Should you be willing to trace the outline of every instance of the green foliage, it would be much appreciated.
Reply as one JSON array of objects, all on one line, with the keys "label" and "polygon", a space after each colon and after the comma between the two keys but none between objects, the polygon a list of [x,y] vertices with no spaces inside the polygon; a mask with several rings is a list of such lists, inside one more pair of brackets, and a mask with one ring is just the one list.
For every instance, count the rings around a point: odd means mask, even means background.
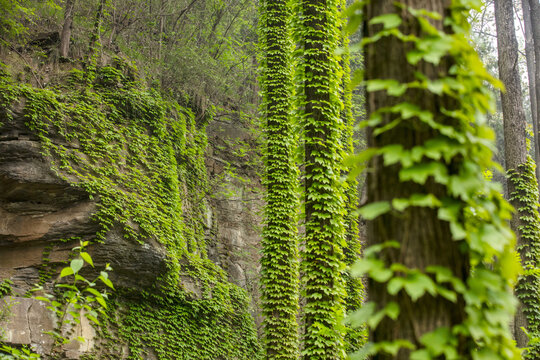
[{"label": "green foliage", "polygon": [[[53,355],[58,355],[62,345],[72,342],[73,331],[83,315],[93,323],[99,325],[98,316],[103,316],[107,305],[107,292],[96,288],[98,280],[109,288],[114,289],[106,271],[101,271],[94,281],[90,281],[81,275],[80,271],[86,263],[94,267],[92,258],[84,249],[88,242],[81,242],[80,246],[71,249],[78,252],[78,257],[72,260],[68,266],[63,268],[60,273],[60,278],[72,277],[71,282],[63,282],[55,284],[57,291],[56,295],[45,293],[32,298],[48,303],[47,309],[53,312],[58,320],[55,330],[43,333],[53,337],[54,345],[51,351]],[[0,350],[12,356],[0,355],[0,359],[41,359],[40,355],[25,347],[18,348],[0,343]],[[1,288],[10,292],[11,281],[7,280],[2,282]],[[35,292],[42,292],[44,287],[40,286],[31,291]],[[84,342],[85,338],[77,337],[77,341]],[[105,270],[112,270],[107,263]]]},{"label": "green foliage", "polygon": [[296,12],[297,23],[295,36],[298,43],[297,57],[299,62],[296,80],[299,85],[297,105],[299,112],[299,121],[303,128],[305,179],[305,248],[302,253],[303,293],[305,298],[304,315],[305,331],[302,355],[304,359],[344,359],[344,329],[343,325],[345,289],[343,275],[345,268],[342,249],[345,244],[345,228],[343,219],[346,212],[342,183],[340,182],[343,145],[341,143],[344,126],[340,114],[342,103],[340,96],[340,90],[342,71],[339,57],[336,53],[341,39],[339,11],[340,0],[322,1],[304,0],[298,2]]},{"label": "green foliage", "polygon": [[[171,255],[171,263],[178,262],[182,255],[190,253],[205,254],[205,243],[197,243],[198,239],[184,237],[186,231],[182,211],[182,202],[188,203],[188,194],[198,193],[187,191],[183,199],[179,189],[179,179],[186,179],[187,190],[197,188],[203,191],[206,187],[205,177],[201,177],[201,157],[206,146],[204,129],[197,129],[191,112],[171,102],[164,101],[156,92],[142,90],[133,80],[125,79],[114,68],[106,67],[100,69],[97,75],[96,91],[89,91],[85,88],[60,94],[52,90],[37,90],[25,85],[8,85],[6,80],[3,85],[12,89],[17,95],[26,97],[24,112],[28,127],[40,137],[44,155],[50,158],[53,170],[62,178],[87,191],[91,197],[99,196],[98,210],[93,217],[102,226],[95,241],[103,241],[105,234],[117,224],[121,225],[125,237],[142,243],[144,239],[152,236],[168,247]],[[51,139],[62,139],[67,142],[77,142],[78,148],[59,145]],[[72,74],[73,81],[84,78],[75,70]],[[127,87],[119,88],[106,86],[117,82]]]},{"label": "green foliage", "polygon": [[[519,229],[523,245],[518,247],[518,252],[523,255],[521,260],[524,268],[524,273],[518,278],[518,282],[515,290],[517,297],[524,306],[524,313],[527,318],[527,332],[529,337],[533,339],[540,337],[540,305],[538,300],[540,295],[540,273],[538,268],[538,264],[540,252],[540,216],[538,210],[538,184],[536,178],[534,160],[528,155],[527,162],[523,164],[517,169],[508,171],[508,179],[513,183],[515,191],[511,194],[510,201],[518,200],[521,207],[517,210],[521,220],[521,225]],[[537,359],[540,355],[540,349],[537,341],[531,341],[525,355],[525,359]]]},{"label": "green foliage", "polygon": [[[69,266],[63,268],[60,273],[59,278],[65,278],[63,282],[55,284],[56,290],[56,295],[45,293],[33,298],[50,304],[47,308],[55,314],[58,322],[55,330],[47,333],[55,339],[55,344],[53,351],[59,350],[60,346],[68,343],[72,340],[69,336],[77,324],[80,324],[80,319],[82,315],[95,324],[100,325],[99,317],[104,316],[104,312],[107,308],[107,302],[108,296],[106,288],[115,289],[108,277],[108,271],[112,270],[108,263],[105,268],[95,279],[91,281],[82,276],[80,271],[86,263],[94,268],[93,260],[88,252],[84,251],[89,242],[81,242],[79,246],[72,249],[77,252],[78,256],[70,261]],[[40,286],[32,290],[36,292],[42,292],[43,288]],[[97,287],[99,281],[101,285],[105,285],[105,290]],[[84,338],[77,338],[78,341],[84,342]],[[70,278],[72,281],[65,281]]]},{"label": "green foliage", "polygon": [[[13,83],[5,71],[0,72],[0,107],[9,121],[13,105],[24,98],[23,116],[29,129],[40,139],[43,154],[50,162],[57,175],[75,187],[83,189],[96,201],[97,209],[92,218],[100,227],[91,242],[99,246],[110,230],[120,230],[125,240],[141,244],[157,241],[167,250],[167,270],[157,275],[158,280],[146,295],[130,292],[116,294],[117,304],[129,303],[125,307],[110,305],[97,327],[102,337],[101,350],[104,358],[117,359],[116,347],[119,343],[128,347],[132,358],[141,358],[149,343],[159,355],[159,359],[188,359],[199,344],[207,344],[196,353],[200,359],[230,358],[257,359],[259,350],[252,320],[247,308],[247,295],[228,281],[223,271],[207,259],[204,232],[205,197],[208,191],[204,155],[207,143],[204,125],[196,123],[194,114],[174,101],[165,100],[156,91],[147,89],[138,81],[136,68],[116,57],[112,66],[96,67],[93,77],[75,68],[69,75],[69,85],[53,89],[36,89],[24,84]],[[68,302],[74,299],[84,308],[88,301],[99,304],[104,298],[91,291],[92,286],[78,277],[82,263],[92,261],[82,249],[78,258],[72,260],[60,275],[75,277],[79,284],[89,285],[81,288],[72,284],[62,284],[64,291],[58,294]],[[203,284],[204,290],[201,299],[189,299],[183,289],[182,275]],[[113,334],[107,324],[132,329]],[[97,279],[109,287],[109,279],[102,272]],[[144,328],[126,327],[135,318]],[[137,310],[145,300],[151,301],[145,311]],[[205,309],[204,316],[197,317],[197,309]],[[121,311],[128,311],[129,317],[120,317]],[[140,339],[147,337],[148,344],[141,344]],[[43,282],[50,272],[43,270]],[[167,348],[163,348],[162,339],[167,339]],[[171,315],[179,312],[178,319]],[[89,357],[102,355],[90,353]]]},{"label": "green foliage", "polygon": [[[0,281],[0,323],[8,320],[11,313],[11,304],[8,300],[12,293],[12,288],[13,282],[8,279]],[[5,334],[3,329],[0,329],[0,342],[4,338]]]},{"label": "green foliage", "polygon": [[262,110],[266,119],[264,128],[266,137],[264,183],[266,187],[265,226],[263,230],[263,247],[261,263],[262,307],[264,318],[266,359],[298,359],[298,327],[296,318],[298,310],[298,246],[296,232],[297,208],[297,170],[294,162],[295,140],[292,123],[291,106],[293,90],[291,64],[292,44],[289,26],[291,15],[291,8],[288,0],[261,1],[260,40],[263,51],[260,82],[263,90],[263,99]]},{"label": "green foliage", "polygon": [[0,360],[30,360],[34,359],[37,360],[41,359],[40,355],[34,352],[30,349],[25,346],[19,348],[15,348],[5,345],[0,346],[0,350],[6,353],[0,353]]},{"label": "green foliage", "polygon": [[28,29],[24,24],[24,22],[28,22],[34,15],[34,9],[26,6],[22,0],[0,0],[0,35],[0,41],[5,42],[25,35]]},{"label": "green foliage", "polygon": [[[390,98],[396,99],[396,105],[377,109],[365,123],[378,136],[398,126],[414,126],[418,124],[429,129],[432,138],[407,150],[397,143],[370,149],[357,159],[368,160],[376,157],[388,167],[399,165],[399,181],[425,185],[432,181],[444,189],[443,196],[437,197],[429,193],[418,193],[406,198],[370,204],[360,210],[367,219],[374,219],[380,216],[403,216],[407,208],[412,206],[436,209],[438,219],[448,223],[454,241],[458,242],[473,271],[468,271],[462,280],[448,268],[431,266],[424,269],[408,268],[397,261],[389,265],[379,253],[401,247],[399,241],[375,245],[365,251],[365,258],[354,267],[356,275],[367,274],[376,282],[384,284],[390,297],[398,294],[408,296],[413,303],[421,297],[429,296],[458,305],[464,303],[465,321],[450,328],[442,327],[421,336],[416,344],[404,339],[369,344],[352,358],[364,358],[370,355],[396,356],[400,349],[410,349],[410,359],[521,359],[520,353],[513,341],[508,327],[516,302],[511,292],[512,285],[521,268],[513,250],[515,239],[506,222],[511,216],[511,207],[500,195],[500,188],[484,179],[483,170],[498,167],[492,160],[493,133],[484,123],[482,114],[490,109],[491,97],[484,86],[484,82],[500,86],[485,70],[468,41],[467,15],[470,9],[479,5],[478,1],[456,0],[451,3],[444,19],[445,31],[436,28],[432,21],[441,19],[442,15],[408,7],[398,2],[394,13],[390,13],[368,20],[372,24],[380,24],[380,32],[363,40],[364,45],[375,43],[386,37],[393,37],[407,44],[407,60],[412,66],[421,63],[438,65],[449,59],[453,65],[445,73],[444,66],[439,67],[438,73],[429,76],[416,72],[413,80],[407,83],[400,83],[393,79],[377,79],[366,82],[368,91],[382,91]],[[350,319],[357,324],[366,323],[373,331],[384,317],[395,321],[405,309],[400,309],[398,303],[390,301],[382,309],[378,304],[368,303]],[[440,114],[398,98],[412,90],[451,100],[452,108],[444,108],[445,101],[439,102]],[[420,36],[401,33],[401,14],[407,14],[409,21],[416,21],[421,31]],[[350,12],[352,23],[360,24],[361,8],[367,2],[358,2]],[[383,123],[383,116],[391,115],[391,121]]]},{"label": "green foliage", "polygon": [[11,295],[12,291],[12,287],[13,283],[11,280],[7,279],[0,281],[0,298],[2,297]]},{"label": "green foliage", "polygon": [[[341,140],[345,156],[354,154],[354,132],[355,120],[353,114],[353,97],[350,73],[351,73],[350,64],[349,37],[344,30],[340,40],[340,46],[343,53],[341,59],[340,65],[343,71],[341,90],[341,96],[343,104],[341,115],[344,125],[344,129],[341,136]],[[343,249],[344,255],[344,261],[349,269],[360,257],[361,249],[357,209],[358,205],[358,179],[354,176],[348,176],[347,171],[343,171],[343,175],[347,176],[344,191],[347,210],[345,217],[346,240],[346,244]],[[347,313],[359,310],[363,302],[364,294],[364,288],[361,278],[356,278],[351,276],[350,271],[345,274],[346,288],[346,292],[345,305]],[[366,332],[362,329],[359,330],[352,327],[346,327],[345,350],[348,352],[359,350],[366,340]],[[340,5],[342,9],[346,9],[346,1],[342,0]],[[346,17],[342,17],[342,28],[346,27]]]},{"label": "green foliage", "polygon": [[[143,301],[129,301],[130,296],[126,293],[126,299],[121,307],[110,307],[111,321],[119,330],[112,344],[129,343],[130,351],[129,359],[146,359],[149,352],[156,354],[157,358],[175,360],[199,359],[203,360],[226,359],[251,360],[260,358],[259,346],[251,315],[245,311],[249,301],[245,291],[237,287],[218,282],[212,290],[212,296],[195,301],[178,292],[176,296],[162,297],[147,293],[142,294]],[[116,349],[105,350],[100,359],[117,359],[123,350],[118,345]],[[119,316],[114,317],[119,311],[123,315]]]},{"label": "green foliage", "polygon": [[54,0],[0,0],[0,46],[8,45],[9,47],[13,48],[20,44],[24,44],[32,27],[40,20],[40,16],[52,12],[59,9],[59,7]]}]

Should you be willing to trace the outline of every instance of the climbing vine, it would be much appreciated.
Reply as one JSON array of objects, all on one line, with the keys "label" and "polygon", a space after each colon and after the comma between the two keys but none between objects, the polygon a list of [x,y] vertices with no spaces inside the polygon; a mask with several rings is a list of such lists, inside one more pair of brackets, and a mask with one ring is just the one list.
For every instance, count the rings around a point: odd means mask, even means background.
[{"label": "climbing vine", "polygon": [[[521,269],[514,250],[515,239],[506,222],[511,216],[511,206],[502,198],[500,187],[483,179],[483,170],[497,167],[492,158],[493,132],[486,126],[482,114],[491,109],[491,98],[483,83],[501,85],[486,72],[468,40],[467,16],[470,9],[479,7],[480,1],[454,0],[441,13],[411,8],[399,2],[377,8],[377,15],[364,20],[373,32],[363,39],[364,48],[372,51],[377,44],[390,44],[403,49],[408,65],[398,72],[410,74],[409,80],[402,82],[394,78],[368,78],[365,83],[368,92],[380,94],[379,101],[365,124],[374,140],[370,148],[354,158],[359,165],[365,162],[387,175],[395,175],[395,182],[414,191],[392,199],[378,199],[359,209],[362,215],[377,224],[406,221],[419,214],[433,217],[452,235],[447,246],[460,252],[453,260],[466,262],[456,271],[448,265],[434,264],[417,268],[405,265],[408,246],[406,233],[387,231],[399,237],[394,239],[378,232],[378,242],[364,252],[366,258],[354,265],[356,274],[367,274],[370,279],[370,292],[376,287],[384,301],[367,303],[350,320],[359,324],[365,322],[370,329],[372,342],[356,355],[357,359],[377,354],[378,358],[442,359],[520,359],[520,353],[513,341],[508,328],[516,302],[510,291]],[[426,332],[403,338],[392,337],[399,327],[415,321],[411,307],[429,301],[443,306],[455,315],[442,325],[432,327]],[[373,11],[378,4],[361,0],[350,9],[351,23],[359,24],[366,5]],[[412,130],[421,141],[403,146],[402,142]],[[431,248],[439,245],[441,234],[424,245]]]},{"label": "climbing vine", "polygon": [[293,90],[291,65],[292,41],[289,25],[291,16],[291,7],[288,0],[268,1],[261,1],[260,32],[260,40],[263,53],[260,82],[263,90],[263,101],[262,108],[265,118],[264,130],[266,138],[264,183],[266,187],[265,224],[263,231],[263,247],[261,263],[261,276],[266,354],[266,359],[298,359],[298,327],[296,318],[298,310],[298,248],[296,230],[297,208],[298,203],[296,194],[298,172],[294,161],[295,143],[291,114],[291,106]]},{"label": "climbing vine", "polygon": [[[518,210],[522,222],[519,230],[524,244],[517,249],[521,255],[522,254],[521,258],[524,269],[524,273],[518,278],[518,282],[515,290],[517,297],[524,306],[524,313],[527,319],[527,330],[530,339],[537,339],[540,335],[540,305],[538,301],[540,293],[540,278],[538,268],[538,264],[540,252],[540,216],[538,210],[538,184],[536,178],[534,161],[529,155],[526,162],[522,164],[517,170],[508,170],[508,179],[513,183],[515,191],[510,195],[510,201],[518,200],[521,206]],[[530,359],[537,359],[540,355],[540,350],[538,342],[531,342],[527,350],[525,358]]]},{"label": "climbing vine", "polygon": [[[344,125],[344,130],[342,131],[341,140],[343,147],[344,157],[354,155],[354,131],[355,121],[352,108],[352,95],[349,42],[349,33],[345,31],[347,18],[343,15],[341,24],[342,34],[340,40],[340,49],[342,53],[340,64],[343,74],[341,84],[341,96],[343,104],[341,115]],[[344,186],[345,202],[346,206],[345,223],[345,229],[346,244],[343,249],[344,255],[344,261],[348,269],[359,259],[361,251],[358,216],[357,212],[358,202],[358,181],[354,174],[349,175],[347,169],[343,169],[343,175],[346,179]],[[360,309],[363,301],[364,293],[364,287],[361,279],[351,276],[349,271],[345,274],[346,290],[345,306],[347,313]],[[348,353],[359,349],[365,342],[365,331],[356,329],[351,327],[346,327],[345,348]],[[346,9],[346,1],[341,0],[340,9]]]},{"label": "climbing vine", "polygon": [[342,153],[343,149],[341,142],[343,123],[340,114],[342,103],[339,90],[341,83],[342,70],[336,53],[340,40],[340,26],[339,10],[340,0],[303,0],[298,3],[298,10],[295,36],[299,46],[297,54],[299,61],[298,71],[296,77],[300,86],[298,96],[299,121],[303,128],[304,161],[305,167],[304,173],[305,191],[304,195],[305,221],[305,248],[302,253],[302,264],[303,294],[305,298],[304,314],[303,318],[305,326],[302,355],[304,359],[344,359],[344,329],[343,325],[345,288],[343,276],[344,268],[342,248],[345,242],[344,216],[345,212],[343,188],[340,182]]}]

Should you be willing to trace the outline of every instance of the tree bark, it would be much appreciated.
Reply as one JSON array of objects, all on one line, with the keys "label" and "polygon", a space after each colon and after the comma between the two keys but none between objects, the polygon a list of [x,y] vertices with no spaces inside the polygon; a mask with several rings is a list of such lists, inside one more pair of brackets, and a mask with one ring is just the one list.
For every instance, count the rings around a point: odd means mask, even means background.
[{"label": "tree bark", "polygon": [[[458,242],[452,239],[449,223],[438,218],[437,210],[426,207],[410,206],[399,217],[388,213],[381,215],[368,223],[368,246],[398,240],[400,249],[386,249],[378,256],[388,266],[397,262],[409,268],[424,270],[427,266],[445,266],[459,279],[465,279],[470,272],[468,255],[460,251]],[[418,347],[422,347],[419,341],[422,335],[441,327],[452,327],[463,322],[466,317],[464,300],[459,297],[455,304],[443,298],[424,295],[414,302],[404,290],[392,296],[388,293],[386,283],[377,282],[370,278],[368,282],[368,298],[380,308],[393,301],[397,303],[401,311],[396,320],[385,317],[370,335],[370,340],[376,343],[401,339],[407,340]],[[408,63],[406,54],[415,46],[392,36],[380,38],[375,44],[367,45],[365,51],[365,80],[394,79],[401,83],[416,81],[415,73],[421,73],[429,79],[435,79],[448,73],[453,64],[451,58],[443,58],[438,66],[421,60],[416,66]],[[391,201],[396,198],[409,198],[415,193],[432,194],[439,198],[447,197],[447,189],[430,178],[422,185],[409,181],[405,182],[400,180],[401,165],[386,166],[379,155],[371,160],[367,173],[367,202]],[[367,7],[364,28],[368,37],[375,35],[382,27],[377,24],[370,24],[369,20],[382,14],[397,13],[403,20],[399,30],[404,34],[422,36],[418,21],[404,9],[408,7],[439,13],[442,17],[449,12],[450,0],[401,0],[403,8],[395,6],[395,0],[370,1]],[[408,89],[401,97],[391,96],[384,91],[368,92],[366,101],[368,116],[379,109],[390,107],[405,101],[431,113],[437,123],[452,124],[454,120],[443,115],[441,109],[453,109],[457,107],[454,99],[444,95],[438,95],[422,89]],[[400,122],[397,126],[379,134],[374,134],[375,128],[367,128],[368,148],[380,148],[392,144],[398,144],[409,150],[441,134],[415,117]],[[402,348],[395,357],[385,354],[378,354],[376,359],[409,359],[410,351]],[[383,127],[395,120],[396,114],[381,113],[382,123],[377,128]],[[432,24],[442,31],[443,20],[433,20]],[[446,164],[449,170],[453,168],[458,160],[454,158],[451,164]],[[458,353],[462,355],[465,344],[458,345]]]},{"label": "tree bark", "polygon": [[[540,121],[540,0],[529,0],[530,10],[530,14],[532,33],[533,41],[534,45],[535,63],[535,74],[534,78],[536,99],[537,113],[537,121]],[[540,150],[540,144],[539,147]],[[538,161],[537,164],[538,167]]]},{"label": "tree bark", "polygon": [[339,61],[335,53],[339,42],[339,0],[301,0],[300,5],[301,10],[300,38],[303,48],[303,57],[301,67],[303,74],[303,108],[302,121],[304,126],[305,158],[305,248],[302,254],[302,268],[305,300],[304,315],[304,340],[303,359],[334,360],[343,359],[343,330],[340,322],[344,312],[343,301],[344,297],[343,262],[342,245],[345,241],[343,187],[340,182],[342,145],[340,140],[342,125],[340,114],[341,103],[339,91],[340,74]]},{"label": "tree bark", "polygon": [[[539,113],[538,103],[536,94],[535,63],[536,56],[535,53],[534,41],[532,31],[532,24],[530,4],[530,0],[522,0],[522,8],[525,32],[525,48],[529,86],[529,94],[534,135],[534,141],[535,163],[539,164],[540,158],[540,137],[538,125]],[[540,180],[540,167],[537,166],[536,171],[536,176],[537,180]]]},{"label": "tree bark", "polygon": [[297,200],[296,193],[298,173],[294,159],[294,143],[293,126],[291,110],[293,90],[291,64],[292,41],[290,30],[291,11],[287,0],[263,0],[260,4],[260,41],[263,54],[260,80],[263,96],[262,108],[264,112],[266,141],[264,183],[266,187],[265,223],[263,231],[261,267],[262,309],[264,317],[265,359],[298,360],[298,326],[296,317],[298,312],[298,284],[299,272],[298,249],[296,225]]},{"label": "tree bark", "polygon": [[75,2],[77,0],[66,0],[64,11],[64,22],[61,34],[60,41],[60,46],[59,51],[62,58],[68,58],[71,35],[73,20],[74,13],[73,13]]},{"label": "tree bark", "polygon": [[[518,66],[518,44],[515,36],[512,0],[495,0],[495,13],[497,33],[499,76],[505,87],[505,91],[501,92],[504,127],[506,171],[512,170],[516,172],[513,176],[520,177],[519,166],[525,163],[527,155],[526,140],[526,120],[522,100],[521,83]],[[527,320],[521,304],[516,313],[514,324],[514,334],[518,347],[524,348],[528,344],[528,339],[521,327],[527,328]],[[521,235],[520,229],[521,221],[521,213],[517,210],[513,215],[510,224],[517,237],[518,249],[525,240]],[[513,181],[508,181],[508,191],[510,202],[516,210],[522,207],[521,201],[514,195],[516,189]],[[526,259],[524,251],[520,250],[521,259]]]}]

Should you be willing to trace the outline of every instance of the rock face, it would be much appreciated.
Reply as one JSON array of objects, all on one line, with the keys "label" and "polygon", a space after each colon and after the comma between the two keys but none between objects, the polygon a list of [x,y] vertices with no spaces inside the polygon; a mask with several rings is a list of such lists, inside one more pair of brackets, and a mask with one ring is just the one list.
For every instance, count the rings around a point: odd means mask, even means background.
[{"label": "rock face", "polygon": [[50,311],[46,309],[46,304],[40,301],[31,298],[13,297],[8,297],[4,301],[0,301],[0,305],[7,308],[9,315],[4,321],[0,322],[0,327],[4,329],[4,338],[6,342],[14,344],[33,344],[39,353],[44,353],[50,350],[53,343],[52,338],[44,332],[54,330],[55,319],[53,315]]},{"label": "rock face", "polygon": [[[67,260],[71,248],[80,240],[90,240],[99,229],[92,216],[96,208],[96,200],[91,200],[86,192],[59,178],[50,168],[50,162],[42,155],[39,141],[28,134],[21,116],[15,116],[13,121],[5,123],[0,132],[0,279],[11,278],[18,293],[23,293],[40,281],[39,269],[44,260],[44,253],[48,253],[48,262],[53,265]],[[144,288],[153,284],[157,275],[164,272],[166,253],[158,243],[143,246],[125,241],[118,230],[108,232],[106,243],[95,247],[92,252],[95,261],[100,264],[111,263],[116,270],[113,277],[120,286],[136,286]],[[61,241],[76,238],[75,242]]]},{"label": "rock face", "polygon": [[[16,108],[11,120],[0,117],[0,280],[9,279],[13,282],[13,296],[3,298],[9,305],[11,315],[0,325],[5,331],[4,341],[12,345],[30,344],[39,354],[48,354],[52,345],[52,338],[42,333],[54,329],[55,320],[44,303],[24,296],[38,283],[51,292],[53,281],[58,279],[59,271],[70,257],[71,249],[81,241],[92,239],[100,228],[93,217],[100,199],[91,199],[87,192],[62,179],[51,170],[51,159],[43,156],[40,141],[27,129],[22,112]],[[247,290],[253,297],[251,314],[257,317],[258,288],[259,227],[262,202],[255,168],[244,165],[245,159],[230,155],[232,141],[252,142],[247,128],[232,122],[212,122],[207,128],[211,146],[207,159],[212,195],[206,200],[206,241],[209,258],[227,272],[230,281]],[[121,228],[114,227],[108,231],[103,244],[91,245],[88,250],[99,269],[109,262],[112,267],[111,278],[117,290],[143,291],[153,287],[167,271],[168,254],[164,246],[153,239],[146,239],[144,244],[126,240]],[[63,359],[78,359],[83,354],[93,349],[97,341],[94,329],[83,316],[81,324],[71,332],[70,337],[83,336],[86,343],[71,342],[63,347]],[[181,275],[180,279],[188,298],[199,299],[203,293],[200,282],[192,277]],[[68,147],[76,145],[52,138],[53,143]],[[160,358],[149,348],[147,358]],[[88,279],[96,274],[82,272]],[[215,151],[211,149],[224,146],[225,150]]]},{"label": "rock face", "polygon": [[240,119],[232,118],[225,121],[215,121],[209,124],[207,129],[209,145],[207,161],[209,176],[214,186],[213,195],[210,200],[212,214],[214,234],[209,243],[209,257],[217,264],[227,271],[230,281],[246,289],[252,296],[253,314],[259,327],[262,320],[258,311],[260,294],[259,289],[259,272],[261,220],[263,206],[262,189],[259,174],[261,170],[259,154],[256,153],[258,147],[253,136],[253,125],[244,123]]},{"label": "rock face", "polygon": [[[50,169],[50,164],[41,154],[41,147],[37,139],[30,135],[21,117],[16,114],[14,122],[4,122],[0,132],[0,279],[13,279],[15,289],[22,294],[39,281],[39,267],[43,260],[43,254],[46,247],[61,239],[67,239],[75,236],[84,239],[96,232],[96,226],[90,219],[95,206],[84,191],[72,187],[66,182],[57,177]],[[67,259],[66,249],[60,246],[53,249],[51,256],[59,261]]]}]

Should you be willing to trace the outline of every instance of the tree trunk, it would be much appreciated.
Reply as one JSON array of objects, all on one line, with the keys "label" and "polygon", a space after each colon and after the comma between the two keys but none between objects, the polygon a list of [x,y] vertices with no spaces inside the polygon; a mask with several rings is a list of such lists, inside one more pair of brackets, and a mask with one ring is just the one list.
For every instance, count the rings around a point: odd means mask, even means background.
[{"label": "tree trunk", "polygon": [[[398,262],[408,268],[423,270],[430,266],[441,266],[450,270],[456,278],[465,279],[469,273],[469,260],[467,254],[460,251],[459,242],[453,240],[449,223],[438,218],[436,208],[410,206],[397,216],[390,213],[383,214],[368,222],[368,246],[394,241],[400,242],[400,249],[386,249],[379,254],[386,267]],[[420,339],[422,335],[442,327],[450,328],[463,322],[466,317],[464,300],[458,297],[455,303],[440,297],[425,295],[415,301],[403,290],[392,296],[387,290],[387,283],[368,279],[368,298],[380,309],[392,302],[396,302],[401,310],[395,321],[386,316],[370,334],[370,340],[376,343],[401,339],[407,340],[421,349]],[[448,74],[453,63],[450,58],[442,58],[438,65],[422,61],[412,66],[407,59],[407,53],[414,49],[414,45],[404,42],[393,36],[381,37],[376,43],[366,45],[365,51],[365,76],[367,81],[390,79],[403,83],[416,82],[415,74],[419,73],[431,80]],[[400,180],[401,165],[387,166],[379,155],[370,161],[367,173],[367,203],[373,203],[401,198],[409,199],[413,194],[431,194],[441,199],[449,195],[447,188],[429,177],[423,185],[415,182]],[[416,117],[404,119],[396,126],[378,134],[376,131],[393,122],[398,115],[381,111],[382,120],[379,126],[367,128],[368,148],[381,148],[388,145],[399,144],[406,150],[421,146],[429,140],[442,135]],[[452,124],[455,120],[442,114],[441,109],[453,109],[457,107],[455,100],[445,95],[437,95],[427,90],[410,88],[401,96],[391,96],[385,91],[372,91],[367,93],[366,103],[369,116],[381,109],[388,108],[405,102],[430,112],[437,123]],[[401,0],[403,8],[395,6],[395,0],[369,1],[366,10],[366,20],[364,27],[367,37],[375,36],[381,29],[381,24],[370,24],[369,20],[381,15],[394,13],[404,20],[399,28],[403,34],[421,36],[421,31],[418,21],[404,9],[408,6],[414,9],[424,9],[444,16],[449,10],[450,0]],[[402,348],[395,357],[385,353],[378,354],[374,359],[409,359],[410,351]],[[450,169],[457,167],[459,159],[454,158],[451,164],[440,163]],[[443,20],[432,20],[433,25],[442,30]],[[459,354],[463,354],[465,344],[460,343],[455,345]]]},{"label": "tree trunk", "polygon": [[90,58],[93,58],[97,52],[97,46],[100,41],[101,33],[101,28],[103,16],[105,5],[106,0],[101,0],[96,11],[93,29],[91,36],[90,35],[89,50]]},{"label": "tree trunk", "polygon": [[540,4],[539,0],[529,0],[531,25],[533,41],[534,45],[535,63],[535,74],[534,78],[536,99],[537,113],[537,121],[540,121]]},{"label": "tree trunk", "polygon": [[338,360],[343,358],[343,332],[341,321],[344,312],[343,303],[344,293],[342,245],[345,241],[343,187],[340,182],[342,145],[340,140],[342,125],[340,114],[341,103],[339,91],[340,73],[339,60],[335,53],[339,43],[339,0],[303,0],[299,3],[301,12],[299,28],[300,41],[303,47],[303,57],[301,66],[303,85],[302,121],[304,126],[305,158],[305,248],[302,254],[302,268],[305,298],[304,319],[305,324],[303,358],[307,360]]},{"label": "tree trunk", "polygon": [[69,53],[69,50],[71,34],[73,21],[75,0],[66,0],[64,11],[64,22],[61,34],[60,41],[60,46],[59,50],[60,54],[60,57],[67,58]]},{"label": "tree trunk", "polygon": [[265,224],[263,231],[261,266],[262,308],[264,317],[265,359],[298,360],[298,326],[296,317],[298,312],[298,249],[296,225],[297,200],[296,193],[298,172],[296,168],[294,152],[295,147],[291,109],[293,92],[291,64],[292,41],[289,26],[291,14],[288,0],[262,0],[261,5],[260,27],[261,47],[263,54],[260,83],[263,91],[263,102],[262,107],[265,118],[266,147],[265,152],[265,170],[264,183],[266,187]]},{"label": "tree trunk", "polygon": [[[525,47],[529,87],[529,94],[534,135],[534,143],[535,163],[539,164],[540,158],[540,137],[538,125],[539,113],[538,103],[536,95],[535,62],[536,57],[532,29],[532,25],[530,5],[530,0],[522,0],[522,8],[525,32]],[[540,167],[536,167],[536,174],[537,180],[540,180]]]},{"label": "tree trunk", "polygon": [[[527,153],[526,142],[526,121],[522,101],[521,83],[518,66],[518,45],[515,34],[512,1],[506,0],[495,0],[495,13],[497,32],[499,75],[506,89],[501,94],[504,125],[505,154],[506,170],[516,172],[510,176],[520,178],[520,166],[526,162]],[[520,305],[516,314],[514,322],[514,334],[518,347],[524,348],[528,344],[528,339],[521,327],[527,328],[527,319],[523,311],[523,305]],[[517,211],[513,215],[510,223],[512,230],[516,233],[518,248],[523,249],[522,245],[525,240],[521,235],[520,227],[522,214]],[[522,207],[521,201],[515,196],[516,188],[513,181],[508,181],[508,192],[511,204],[517,210]],[[526,256],[524,251],[520,250],[521,259],[525,260]],[[517,292],[519,298],[519,288]]]}]

